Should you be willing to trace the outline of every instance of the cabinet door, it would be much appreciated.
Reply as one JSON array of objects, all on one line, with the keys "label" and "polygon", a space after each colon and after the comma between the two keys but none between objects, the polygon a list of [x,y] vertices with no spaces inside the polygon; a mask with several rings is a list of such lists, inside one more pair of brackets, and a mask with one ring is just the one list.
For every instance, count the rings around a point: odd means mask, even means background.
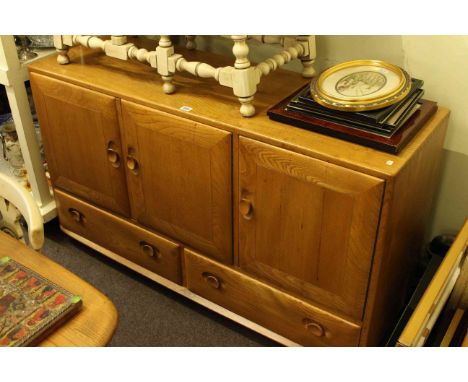
[{"label": "cabinet door", "polygon": [[123,128],[122,132],[127,159],[127,173],[132,217],[142,224],[162,232],[223,262],[230,263],[232,258],[232,244],[231,153],[231,134],[211,127],[128,102],[122,101]]},{"label": "cabinet door", "polygon": [[35,103],[40,124],[49,168],[53,185],[107,209],[125,215],[129,215],[129,207],[124,168],[121,158],[121,145],[118,118],[115,98],[40,75],[32,72],[30,76]]},{"label": "cabinet door", "polygon": [[241,268],[286,290],[357,319],[361,319],[364,305],[382,198],[384,182],[379,179],[315,159],[241,137],[239,147],[239,260]]}]

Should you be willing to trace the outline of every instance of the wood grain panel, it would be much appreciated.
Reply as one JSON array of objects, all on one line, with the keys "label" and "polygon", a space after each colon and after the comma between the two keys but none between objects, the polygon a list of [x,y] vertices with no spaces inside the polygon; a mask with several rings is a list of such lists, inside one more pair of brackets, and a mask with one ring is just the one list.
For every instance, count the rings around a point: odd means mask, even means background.
[{"label": "wood grain panel", "polygon": [[246,216],[240,207],[239,226],[239,255],[240,267],[295,294],[357,319],[362,318],[370,268],[379,217],[384,184],[382,180],[248,139],[240,136],[239,153],[239,204],[251,203],[251,214]]},{"label": "wood grain panel", "polygon": [[408,291],[408,284],[411,278],[427,237],[427,224],[430,218],[432,202],[439,178],[443,144],[448,123],[448,113],[441,114],[423,130],[419,133],[425,135],[421,145],[415,147],[410,144],[403,152],[408,160],[405,168],[387,183],[382,212],[374,263],[372,269],[368,300],[365,313],[361,341],[363,345],[375,346],[385,339],[385,335],[390,334],[404,305]]},{"label": "wood grain panel", "polygon": [[355,346],[359,340],[360,326],[355,323],[345,320],[258,281],[239,272],[210,260],[192,251],[184,250],[184,256],[187,270],[187,286],[189,290],[251,320],[300,344],[308,346]]},{"label": "wood grain panel", "polygon": [[61,226],[102,246],[129,260],[178,284],[182,284],[181,255],[181,246],[176,243],[161,236],[144,229],[97,208],[59,190],[55,190],[59,217]]},{"label": "wood grain panel", "polygon": [[[91,202],[120,214],[128,216],[130,212],[125,178],[125,174],[121,160],[122,155],[118,119],[115,98],[42,76],[31,72],[31,83],[34,94],[35,103],[43,137],[45,150],[53,184],[58,187]],[[114,165],[109,161],[108,152],[109,148],[115,151],[116,157],[120,160]]]},{"label": "wood grain panel", "polygon": [[[403,301],[408,278],[422,243],[430,212],[430,201],[437,184],[437,170],[449,112],[441,106],[438,111],[397,156],[270,120],[265,110],[296,91],[307,82],[295,73],[279,70],[271,74],[269,80],[261,83],[254,100],[258,114],[253,118],[241,118],[238,112],[238,101],[231,90],[212,81],[180,73],[175,76],[176,94],[169,96],[162,92],[161,80],[153,68],[134,61],[123,61],[106,56],[101,52],[80,47],[70,49],[71,65],[58,65],[54,56],[30,64],[33,75],[40,74],[104,94],[163,111],[161,119],[167,122],[177,116],[186,122],[188,134],[170,135],[168,127],[152,135],[154,125],[151,121],[135,135],[129,134],[135,149],[143,142],[162,137],[163,147],[144,154],[144,161],[136,154],[143,174],[152,166],[151,172],[161,173],[169,190],[189,189],[198,194],[205,206],[215,187],[220,187],[218,195],[223,194],[226,177],[215,175],[218,180],[202,188],[196,180],[171,179],[169,169],[151,162],[158,157],[186,177],[189,171],[195,178],[210,177],[205,171],[198,172],[195,163],[206,163],[208,156],[197,149],[198,145],[183,139],[192,135],[194,143],[203,135],[198,127],[206,124],[233,134],[234,156],[234,232],[235,264],[250,265],[245,271],[254,274],[299,297],[322,304],[328,310],[362,319],[360,311],[365,298],[365,308],[360,345],[377,345],[394,322]],[[222,237],[225,227],[208,216],[213,214],[211,207],[205,208],[205,218],[195,225],[202,211],[191,196],[179,191],[162,193],[163,203],[158,204],[155,189],[160,194],[158,179],[145,179],[144,186],[138,186],[133,173],[127,170],[134,205],[146,205],[145,197],[154,205],[141,216],[154,214],[155,207],[161,208],[161,216],[146,216],[148,227],[158,226],[170,235],[216,258],[220,255],[222,245],[213,244],[214,236]],[[84,199],[92,195],[102,207],[107,194],[101,195],[86,183],[98,176],[103,167],[99,164],[100,170],[90,170],[68,188]],[[262,148],[253,149],[238,158],[238,134],[279,148],[272,154]],[[215,66],[232,65],[229,58],[193,51],[179,51],[190,60],[209,62]],[[383,202],[376,196],[383,185],[375,187],[367,179],[385,179]],[[249,205],[240,203],[242,199],[251,200],[253,208],[250,221],[242,217]],[[372,227],[378,228],[377,242],[370,269],[370,245],[377,236]],[[189,206],[196,215],[187,216],[178,204]],[[225,160],[221,158],[214,170],[222,173]],[[370,284],[366,294],[363,278],[370,273]],[[67,157],[68,151],[57,147],[57,157]],[[380,219],[374,220],[378,203],[382,204]],[[86,141],[92,148],[95,137],[92,132]],[[230,148],[230,144],[221,139],[216,145]],[[78,168],[80,160],[71,159],[71,167]],[[356,307],[354,312],[345,313],[351,304]],[[122,146],[124,164],[128,148]],[[265,227],[249,231],[246,235],[246,227]],[[190,112],[183,111],[182,106],[192,107]],[[191,163],[186,168],[177,161]],[[178,123],[172,123],[179,130],[184,130]],[[173,223],[180,218],[184,226]],[[218,227],[219,235],[210,235]],[[252,253],[253,262],[245,254]],[[89,116],[90,123],[99,123]],[[59,94],[56,99],[69,97]],[[290,156],[293,151],[301,156]]]},{"label": "wood grain panel", "polygon": [[226,263],[232,263],[232,209],[231,176],[232,172],[231,147],[231,134],[208,126],[181,119],[146,107],[123,101],[122,105],[124,126],[122,133],[127,152],[136,157],[139,164],[137,172],[127,169],[132,213],[133,218],[142,224],[153,228],[202,251]]},{"label": "wood grain panel", "polygon": [[[163,93],[161,78],[152,67],[132,60],[124,61],[106,56],[98,50],[78,47],[70,49],[71,65],[57,65],[56,57],[52,55],[29,65],[29,70],[73,83],[108,94],[165,111],[189,119],[214,126],[274,145],[368,174],[386,179],[395,175],[405,166],[414,151],[420,147],[431,133],[450,112],[441,106],[435,115],[427,124],[397,156],[282,123],[270,120],[266,113],[268,109],[289,95],[296,93],[310,80],[302,78],[298,73],[280,69],[269,74],[268,79],[260,83],[254,101],[258,114],[252,118],[244,118],[239,115],[237,99],[229,88],[220,86],[214,81],[195,77],[186,73],[178,73],[174,78],[176,93],[169,96]],[[178,52],[189,60],[206,62],[216,67],[221,66],[232,65],[232,58],[201,51],[190,51],[178,46]],[[138,39],[137,44],[152,50],[157,42]],[[182,106],[192,106],[192,111],[188,113],[181,110]],[[393,165],[387,164],[390,159]]]}]

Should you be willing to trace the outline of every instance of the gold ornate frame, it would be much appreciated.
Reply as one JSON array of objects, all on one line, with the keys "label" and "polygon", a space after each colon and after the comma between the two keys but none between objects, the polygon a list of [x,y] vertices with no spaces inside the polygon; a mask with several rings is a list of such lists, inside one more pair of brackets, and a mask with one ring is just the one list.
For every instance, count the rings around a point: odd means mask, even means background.
[{"label": "gold ornate frame", "polygon": [[[337,110],[346,111],[365,111],[379,109],[395,103],[401,100],[408,94],[411,87],[411,79],[407,72],[395,65],[377,60],[353,60],[336,65],[324,71],[311,85],[311,94],[316,102],[325,107]],[[353,98],[347,97],[338,98],[328,93],[324,90],[323,84],[331,75],[348,68],[358,67],[371,66],[378,68],[383,68],[388,70],[397,75],[399,81],[398,85],[385,94],[378,96],[364,99],[357,97]]]}]

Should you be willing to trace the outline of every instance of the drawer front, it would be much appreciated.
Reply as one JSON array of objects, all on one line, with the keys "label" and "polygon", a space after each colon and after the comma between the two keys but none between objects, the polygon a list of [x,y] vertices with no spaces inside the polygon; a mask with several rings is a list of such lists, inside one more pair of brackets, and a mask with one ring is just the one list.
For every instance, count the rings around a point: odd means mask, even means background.
[{"label": "drawer front", "polygon": [[324,311],[263,283],[225,266],[210,260],[189,250],[185,250],[184,255],[186,270],[186,279],[188,289],[197,294],[300,344],[307,346],[358,346],[360,332],[360,326]]},{"label": "drawer front", "polygon": [[55,196],[58,206],[58,212],[60,223],[63,227],[133,262],[178,284],[182,284],[181,263],[181,249],[180,245],[99,209],[56,189]]}]

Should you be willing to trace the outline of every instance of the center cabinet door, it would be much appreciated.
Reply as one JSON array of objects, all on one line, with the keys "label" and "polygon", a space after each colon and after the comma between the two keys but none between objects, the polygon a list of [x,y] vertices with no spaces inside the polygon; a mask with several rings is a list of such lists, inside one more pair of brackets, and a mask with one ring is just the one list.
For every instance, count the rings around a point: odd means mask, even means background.
[{"label": "center cabinet door", "polygon": [[319,160],[244,138],[240,136],[239,153],[239,264],[241,268],[288,291],[358,320],[362,317],[382,199],[385,181]]},{"label": "center cabinet door", "polygon": [[232,263],[232,208],[231,185],[232,171],[231,150],[231,134],[221,130],[126,101],[122,101],[122,110],[123,122],[122,135],[126,154],[127,176],[132,216],[138,222],[165,234],[203,252],[205,254],[225,263]]}]

